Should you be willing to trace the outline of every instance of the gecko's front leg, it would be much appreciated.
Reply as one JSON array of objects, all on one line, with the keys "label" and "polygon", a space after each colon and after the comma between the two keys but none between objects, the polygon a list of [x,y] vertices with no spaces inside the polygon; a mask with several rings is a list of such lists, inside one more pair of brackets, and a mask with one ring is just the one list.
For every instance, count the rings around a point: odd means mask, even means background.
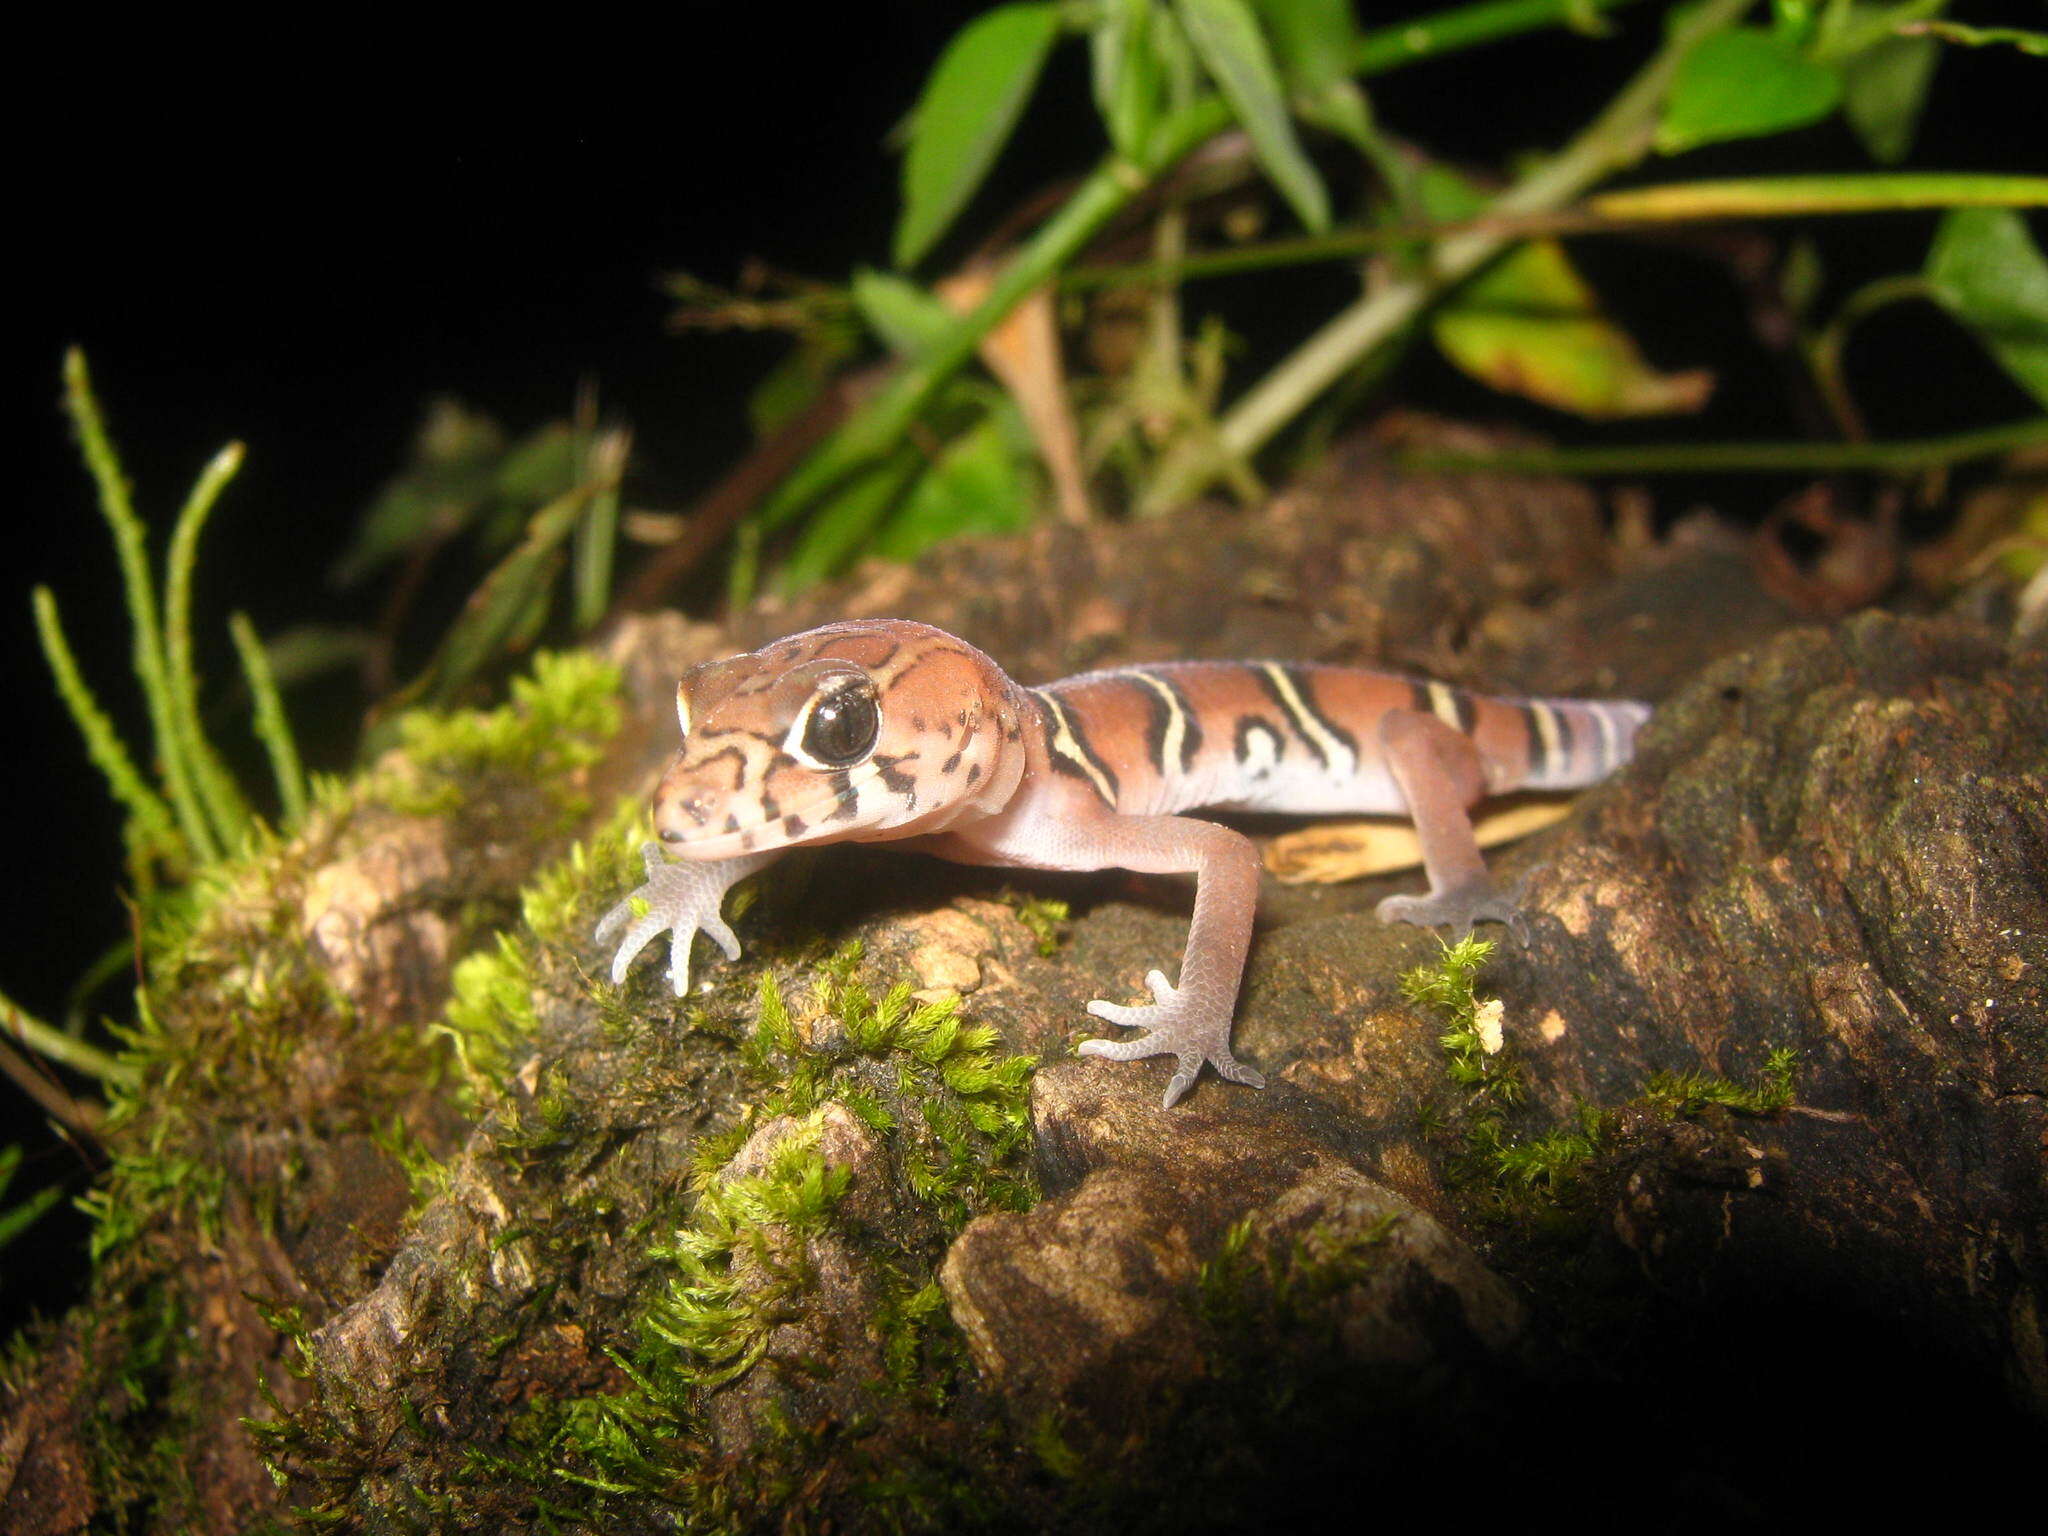
[{"label": "gecko's front leg", "polygon": [[1260,863],[1254,844],[1240,833],[1213,823],[1185,817],[1118,815],[1104,818],[1094,850],[1106,865],[1159,873],[1194,872],[1197,884],[1193,915],[1177,985],[1155,969],[1145,979],[1154,1001],[1131,1006],[1096,999],[1088,1004],[1089,1013],[1114,1025],[1146,1031],[1138,1039],[1083,1041],[1078,1048],[1081,1053],[1116,1061],[1172,1054],[1178,1066],[1165,1091],[1162,1107],[1171,1107],[1190,1090],[1206,1061],[1226,1080],[1263,1088],[1263,1074],[1236,1061],[1230,1047],[1233,1018],[1256,910]]},{"label": "gecko's front leg", "polygon": [[1181,816],[1120,814],[1077,794],[1051,797],[1007,818],[962,827],[925,843],[928,850],[958,862],[1071,871],[1119,868],[1145,873],[1194,873],[1197,883],[1194,911],[1177,985],[1156,969],[1145,978],[1154,1001],[1131,1005],[1098,1000],[1088,1003],[1090,1014],[1119,1026],[1147,1031],[1137,1039],[1082,1041],[1079,1053],[1118,1061],[1173,1054],[1179,1063],[1162,1101],[1169,1108],[1188,1092],[1206,1062],[1230,1081],[1263,1088],[1263,1074],[1235,1060],[1230,1048],[1232,1021],[1253,924],[1261,865],[1255,846],[1243,835],[1214,823]]},{"label": "gecko's front leg", "polygon": [[741,952],[738,940],[721,915],[723,900],[733,885],[771,862],[781,850],[764,851],[717,861],[668,861],[659,844],[650,842],[642,846],[647,881],[605,913],[593,935],[600,944],[619,934],[620,942],[611,966],[611,981],[622,983],[633,960],[648,943],[664,932],[673,933],[669,972],[672,989],[679,998],[688,992],[690,952],[698,932],[704,933],[721,948],[729,960],[737,960]]}]

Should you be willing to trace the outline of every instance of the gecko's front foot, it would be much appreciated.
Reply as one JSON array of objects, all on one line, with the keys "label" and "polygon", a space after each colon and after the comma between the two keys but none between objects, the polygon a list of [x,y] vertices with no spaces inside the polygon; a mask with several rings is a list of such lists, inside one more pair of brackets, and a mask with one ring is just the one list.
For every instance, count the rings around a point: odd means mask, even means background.
[{"label": "gecko's front foot", "polygon": [[1449,925],[1462,937],[1479,921],[1496,921],[1505,925],[1520,946],[1527,948],[1530,938],[1526,919],[1520,909],[1520,903],[1527,877],[1505,892],[1485,880],[1419,895],[1397,895],[1384,898],[1374,910],[1380,922],[1404,922],[1426,927]]},{"label": "gecko's front foot", "polygon": [[1192,1086],[1206,1061],[1225,1079],[1258,1088],[1266,1086],[1263,1074],[1236,1061],[1229,1050],[1230,1016],[1206,1009],[1168,982],[1162,972],[1153,969],[1145,978],[1155,1000],[1149,1005],[1122,1005],[1095,999],[1087,1004],[1088,1013],[1118,1026],[1145,1029],[1147,1033],[1138,1039],[1114,1041],[1096,1039],[1080,1042],[1078,1053],[1113,1060],[1130,1060],[1172,1053],[1179,1064],[1165,1091],[1161,1108],[1171,1108]]},{"label": "gecko's front foot", "polygon": [[672,990],[678,998],[688,993],[690,950],[699,931],[707,935],[722,949],[729,960],[737,960],[741,952],[738,940],[720,914],[723,898],[734,877],[724,864],[670,862],[656,843],[642,845],[646,882],[610,909],[600,921],[594,935],[600,944],[618,934],[620,941],[609,971],[614,984],[623,983],[631,962],[646,945],[664,932],[673,933],[669,971]]}]

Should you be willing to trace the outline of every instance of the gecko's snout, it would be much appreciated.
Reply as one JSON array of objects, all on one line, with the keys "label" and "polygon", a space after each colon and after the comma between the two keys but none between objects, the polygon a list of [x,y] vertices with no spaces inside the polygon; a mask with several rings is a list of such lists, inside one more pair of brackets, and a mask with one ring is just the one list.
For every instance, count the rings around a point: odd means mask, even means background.
[{"label": "gecko's snout", "polygon": [[716,808],[714,797],[706,792],[657,796],[653,818],[660,836],[665,842],[676,843],[686,841],[694,828],[702,828],[709,823]]}]

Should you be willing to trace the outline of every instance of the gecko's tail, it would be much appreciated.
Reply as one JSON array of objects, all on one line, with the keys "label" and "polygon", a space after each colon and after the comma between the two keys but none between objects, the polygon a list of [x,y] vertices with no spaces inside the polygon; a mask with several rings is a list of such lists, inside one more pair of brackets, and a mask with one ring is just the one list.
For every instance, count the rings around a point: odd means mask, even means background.
[{"label": "gecko's tail", "polygon": [[1533,789],[1567,789],[1585,786],[1603,779],[1632,758],[1636,736],[1653,711],[1648,704],[1623,700],[1542,699],[1520,701],[1531,723],[1532,749],[1527,786]]}]

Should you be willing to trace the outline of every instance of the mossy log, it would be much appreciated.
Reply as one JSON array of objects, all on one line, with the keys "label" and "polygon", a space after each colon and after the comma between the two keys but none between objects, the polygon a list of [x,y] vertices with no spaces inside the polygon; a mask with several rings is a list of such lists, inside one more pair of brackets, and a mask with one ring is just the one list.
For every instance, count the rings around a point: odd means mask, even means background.
[{"label": "mossy log", "polygon": [[[565,860],[559,785],[481,773],[452,808],[364,789],[218,891],[154,982],[144,1089],[107,1131],[129,1217],[79,1308],[35,1333],[9,1366],[0,1436],[0,1524],[12,1531],[322,1528],[400,1530],[1228,1527],[1422,1497],[1510,1510],[1565,1464],[1582,1503],[1685,1524],[1940,1490],[1939,1451],[2030,1445],[2048,1411],[2048,661],[1979,616],[1879,612],[1809,625],[1758,585],[1740,542],[1700,523],[1655,546],[1615,549],[1588,492],[1559,482],[1400,478],[1365,444],[1265,509],[958,547],[711,631],[657,618],[616,636],[628,710],[603,760],[553,772],[596,808],[581,861]],[[1208,1080],[1175,1112],[1157,1109],[1164,1066],[1075,1060],[1086,998],[1124,995],[1181,947],[1185,892],[1119,875],[1028,880],[855,848],[781,865],[737,924],[749,956],[679,1004],[651,965],[612,989],[588,926],[623,886],[634,836],[602,807],[643,787],[670,747],[672,679],[682,664],[834,616],[899,613],[957,630],[1032,681],[1115,660],[1278,654],[1406,667],[1500,690],[1637,694],[1660,704],[1636,762],[1502,862],[1525,885],[1530,943],[1498,947],[1476,978],[1505,1042],[1461,1080],[1447,1070],[1446,1018],[1403,994],[1403,975],[1442,963],[1437,939],[1369,916],[1406,878],[1268,891],[1235,1039],[1273,1084],[1260,1093]],[[1869,1438],[1810,1472],[1797,1438],[1818,1414]],[[1917,1480],[1880,1437],[1902,1425],[1933,1469]],[[1746,1087],[1789,1067],[1790,1097]]]}]

